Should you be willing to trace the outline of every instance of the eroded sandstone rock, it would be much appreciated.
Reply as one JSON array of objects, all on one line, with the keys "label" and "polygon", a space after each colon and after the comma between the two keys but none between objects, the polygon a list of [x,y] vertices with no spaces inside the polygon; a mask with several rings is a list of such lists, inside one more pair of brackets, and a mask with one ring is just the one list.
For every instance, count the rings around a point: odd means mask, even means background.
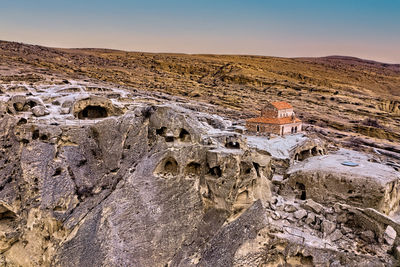
[{"label": "eroded sandstone rock", "polygon": [[[297,164],[288,170],[288,178],[287,185],[296,192],[298,198],[303,199],[310,198],[321,203],[333,203],[337,202],[346,203],[360,207],[369,207],[374,208],[386,214],[396,210],[400,199],[400,195],[398,191],[400,174],[391,167],[369,161],[364,155],[346,150],[342,150],[333,155],[313,157],[302,163]],[[359,165],[354,167],[344,166],[342,163],[349,160],[356,161]]]},{"label": "eroded sandstone rock", "polygon": [[[27,119],[6,115],[2,120],[2,144],[8,148],[3,151],[3,163],[0,169],[3,183],[0,225],[3,235],[0,245],[7,265],[31,266],[134,265],[149,266],[164,265],[191,240],[196,240],[199,247],[205,246],[208,238],[201,241],[201,235],[209,231],[209,238],[230,218],[235,218],[245,211],[257,200],[268,201],[270,197],[269,181],[270,171],[270,157],[249,149],[239,136],[219,134],[221,138],[209,137],[208,132],[214,127],[198,119],[195,114],[176,106],[138,106],[124,114],[108,100],[92,97],[74,102],[73,113],[78,117],[97,119],[96,123],[85,124],[66,122],[55,125],[34,124]],[[21,103],[14,106],[15,114],[25,106],[26,98],[14,99],[12,103]],[[243,144],[240,148],[226,146],[236,142]],[[197,227],[206,227],[207,231],[198,232]],[[92,110],[87,107],[101,107],[103,110]]]},{"label": "eroded sandstone rock", "polygon": [[[267,140],[242,135],[232,122],[212,114],[201,113],[202,107],[192,104],[164,103],[166,98],[131,99],[125,91],[101,86],[85,86],[72,84],[39,88],[25,88],[34,96],[26,96],[8,89],[0,105],[0,265],[11,266],[261,266],[291,265],[314,266],[387,266],[396,264],[396,249],[399,245],[400,227],[396,221],[398,178],[395,169],[359,155],[352,160],[358,160],[362,168],[348,170],[335,168],[344,155],[327,153],[326,145],[317,138],[308,136],[293,136],[286,139]],[[33,114],[36,109],[49,111],[37,117]]]}]

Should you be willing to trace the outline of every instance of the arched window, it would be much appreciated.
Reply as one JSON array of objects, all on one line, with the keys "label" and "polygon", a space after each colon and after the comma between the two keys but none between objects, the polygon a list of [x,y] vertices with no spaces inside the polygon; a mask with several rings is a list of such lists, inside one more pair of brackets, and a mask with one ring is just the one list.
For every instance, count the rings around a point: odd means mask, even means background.
[{"label": "arched window", "polygon": [[260,126],[258,124],[256,127],[257,132],[261,131],[260,130]]}]

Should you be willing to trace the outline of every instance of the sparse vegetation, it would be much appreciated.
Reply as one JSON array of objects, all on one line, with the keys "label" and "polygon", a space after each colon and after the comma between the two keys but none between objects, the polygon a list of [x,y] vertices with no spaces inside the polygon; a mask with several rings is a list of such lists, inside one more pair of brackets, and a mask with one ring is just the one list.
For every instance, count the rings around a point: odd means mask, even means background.
[{"label": "sparse vegetation", "polygon": [[[392,126],[386,129],[391,136],[400,131],[400,125],[396,122],[400,112],[398,107],[400,102],[400,65],[386,64],[347,57],[305,58],[281,58],[256,56],[161,54],[133,52],[99,49],[58,49],[0,41],[0,82],[7,83],[13,80],[31,83],[57,83],[64,84],[76,79],[106,83],[125,88],[132,91],[141,90],[166,93],[220,106],[234,111],[225,115],[243,119],[259,114],[260,108],[267,99],[272,101],[283,100],[290,102],[296,107],[296,113],[305,121],[313,121],[317,124],[336,129],[338,124],[341,131],[359,131],[358,124],[349,121],[362,121],[366,115],[378,115],[380,124]],[[371,131],[360,130],[360,134],[367,134]],[[373,123],[362,126],[377,127]],[[385,116],[379,116],[382,111],[386,112]]]}]

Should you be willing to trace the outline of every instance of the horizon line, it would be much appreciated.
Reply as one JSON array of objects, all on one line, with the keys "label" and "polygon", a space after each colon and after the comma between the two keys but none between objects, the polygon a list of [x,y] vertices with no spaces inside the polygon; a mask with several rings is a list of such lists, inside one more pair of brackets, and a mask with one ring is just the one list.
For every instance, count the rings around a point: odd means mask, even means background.
[{"label": "horizon line", "polygon": [[346,55],[334,54],[322,56],[296,56],[292,57],[284,56],[264,55],[260,54],[251,54],[229,53],[187,53],[183,52],[161,51],[151,51],[120,49],[108,47],[72,47],[54,46],[39,44],[11,40],[4,40],[0,39],[0,42],[16,43],[19,44],[35,46],[57,49],[80,50],[86,50],[93,49],[115,51],[133,53],[159,54],[165,54],[186,55],[190,55],[197,56],[195,55],[204,56],[226,56],[259,57],[270,57],[274,58],[295,59],[310,59],[342,57],[344,59],[356,59],[374,63],[384,64],[387,65],[400,66],[400,62],[398,63],[390,63],[368,58],[363,58],[351,55]]}]

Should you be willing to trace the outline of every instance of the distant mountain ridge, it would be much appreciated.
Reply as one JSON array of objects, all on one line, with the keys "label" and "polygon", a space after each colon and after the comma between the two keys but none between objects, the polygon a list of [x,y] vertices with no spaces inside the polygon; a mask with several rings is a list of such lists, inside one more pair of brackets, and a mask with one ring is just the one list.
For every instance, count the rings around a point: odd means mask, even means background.
[{"label": "distant mountain ridge", "polygon": [[[191,54],[185,53],[176,53],[162,52],[158,54],[193,55],[201,55],[205,56],[208,55],[213,56],[211,55],[220,56],[236,56],[263,57],[270,57],[283,58],[300,59],[323,60],[331,60],[331,59],[335,60],[354,61],[362,63],[376,64],[380,65],[384,67],[393,66],[400,68],[400,63],[387,63],[369,59],[365,59],[351,56],[337,55],[332,55],[320,57],[282,57],[272,56],[254,55],[248,54],[250,55],[244,55],[240,54],[236,55],[218,54],[208,54],[189,53]],[[99,52],[123,52],[136,53],[157,54],[153,52],[139,51],[127,51],[118,49],[106,48],[94,48],[88,47],[76,48],[64,48],[50,47],[32,44],[28,44],[20,42],[14,42],[10,41],[0,40],[0,46],[6,47],[10,45],[15,47],[19,45],[22,47],[34,47],[44,49],[44,48],[51,49],[56,49],[69,50],[73,51],[75,50]]]},{"label": "distant mountain ridge", "polygon": [[313,60],[317,61],[326,62],[332,61],[341,62],[344,64],[359,64],[373,66],[387,68],[400,72],[400,64],[386,63],[372,60],[359,58],[350,56],[332,55],[333,56],[319,57],[307,57],[297,58],[300,59]]}]

